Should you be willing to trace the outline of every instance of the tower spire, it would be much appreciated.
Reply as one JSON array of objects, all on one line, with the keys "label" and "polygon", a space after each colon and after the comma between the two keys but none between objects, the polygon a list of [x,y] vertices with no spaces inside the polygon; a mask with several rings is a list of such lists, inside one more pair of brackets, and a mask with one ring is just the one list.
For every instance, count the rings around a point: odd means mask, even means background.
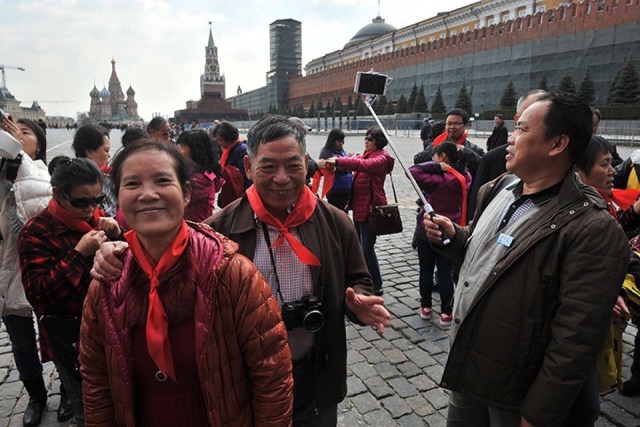
[{"label": "tower spire", "polygon": [[213,48],[214,47],[214,43],[213,39],[211,26],[212,22],[210,20],[209,23],[209,36],[208,43],[207,47],[209,48]]}]

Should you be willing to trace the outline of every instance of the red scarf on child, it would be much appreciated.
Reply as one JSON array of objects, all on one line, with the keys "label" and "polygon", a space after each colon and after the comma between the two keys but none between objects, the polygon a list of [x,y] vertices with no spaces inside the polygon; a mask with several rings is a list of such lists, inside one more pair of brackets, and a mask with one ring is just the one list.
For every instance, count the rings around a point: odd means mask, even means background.
[{"label": "red scarf on child", "polygon": [[[444,132],[434,139],[433,144],[434,147],[436,147],[442,142],[448,139],[448,133]],[[465,131],[461,137],[456,141],[454,141],[457,145],[461,145],[467,138],[467,132]]]},{"label": "red scarf on child", "polygon": [[149,292],[149,303],[146,327],[146,338],[149,355],[162,373],[168,375],[174,382],[176,379],[170,342],[168,335],[168,319],[157,290],[160,283],[160,277],[175,265],[185,250],[189,240],[188,227],[184,219],[178,232],[169,246],[164,253],[156,266],[143,247],[135,231],[130,231],[124,234],[134,258],[145,274],[150,280],[151,284]]},{"label": "red scarf on child", "polygon": [[75,231],[86,233],[93,230],[97,230],[98,223],[98,219],[100,216],[100,210],[96,207],[94,211],[93,216],[89,222],[76,217],[73,213],[61,206],[55,198],[51,198],[48,204],[47,209],[54,219],[69,228]]},{"label": "red scarf on child", "polygon": [[293,208],[284,223],[270,213],[264,205],[254,185],[247,189],[246,194],[249,202],[257,218],[262,222],[277,228],[280,234],[278,238],[271,246],[271,248],[278,246],[286,240],[289,244],[300,261],[307,265],[321,266],[320,262],[317,257],[290,233],[288,229],[297,227],[305,222],[310,218],[314,211],[317,203],[317,198],[307,186],[304,186]]}]

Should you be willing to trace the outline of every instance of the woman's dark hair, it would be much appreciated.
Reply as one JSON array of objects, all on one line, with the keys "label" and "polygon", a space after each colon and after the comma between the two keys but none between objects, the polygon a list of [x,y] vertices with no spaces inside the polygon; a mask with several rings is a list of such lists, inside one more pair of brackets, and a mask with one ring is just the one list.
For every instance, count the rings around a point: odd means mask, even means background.
[{"label": "woman's dark hair", "polygon": [[35,158],[35,160],[42,160],[46,164],[47,141],[45,132],[39,124],[33,120],[21,118],[22,119],[17,120],[17,124],[23,124],[31,129],[37,139],[37,148]]},{"label": "woman's dark hair", "polygon": [[75,186],[89,184],[89,185],[101,182],[101,173],[96,164],[91,160],[84,158],[79,158],[71,159],[65,156],[56,156],[51,161],[49,165],[49,171],[51,175],[51,185],[63,193],[68,194],[72,191]]},{"label": "woman's dark hair", "polygon": [[613,146],[605,139],[599,136],[591,136],[591,138],[584,152],[583,156],[580,157],[576,163],[576,167],[580,168],[587,176],[590,174],[594,166],[599,155],[610,153],[613,154]]},{"label": "woman's dark hair", "polygon": [[326,142],[323,148],[323,149],[331,151],[335,149],[335,142],[338,141],[344,141],[345,137],[345,136],[344,132],[340,129],[332,129],[328,135],[327,138]]},{"label": "woman's dark hair", "polygon": [[140,127],[136,126],[129,126],[122,135],[121,140],[121,144],[123,147],[136,140],[141,139],[149,139],[150,137],[146,131]]},{"label": "woman's dark hair", "polygon": [[457,148],[456,144],[450,141],[443,141],[434,148],[434,153],[439,155],[446,154],[448,160],[448,164],[461,173],[465,172],[466,165],[466,161],[464,157],[460,153]]},{"label": "woman's dark hair", "polygon": [[216,176],[221,176],[222,170],[217,153],[214,150],[215,141],[211,138],[205,130],[195,129],[194,130],[186,131],[180,134],[176,144],[179,145],[184,145],[189,148],[191,155],[191,160],[203,168],[207,172],[212,172],[216,174]]},{"label": "woman's dark hair", "polygon": [[101,126],[93,124],[88,124],[79,128],[75,134],[72,146],[75,152],[76,157],[81,158],[87,157],[87,151],[94,151],[103,145],[104,136],[109,136],[109,132]]},{"label": "woman's dark hair", "polygon": [[147,139],[140,139],[135,141],[118,151],[111,165],[112,170],[111,173],[115,195],[119,193],[123,165],[127,158],[136,153],[146,151],[157,151],[165,153],[174,161],[174,169],[184,195],[187,193],[187,184],[189,180],[189,175],[188,166],[186,160],[173,145],[157,142]]},{"label": "woman's dark hair", "polygon": [[149,122],[147,128],[147,132],[158,131],[159,131],[161,127],[162,127],[168,123],[167,120],[160,116],[156,116]]},{"label": "woman's dark hair", "polygon": [[383,132],[380,127],[376,126],[372,126],[367,129],[365,136],[371,136],[374,140],[375,145],[378,150],[382,149],[388,144],[388,140]]},{"label": "woman's dark hair", "polygon": [[214,137],[219,136],[225,141],[229,143],[233,143],[237,140],[239,136],[239,132],[236,126],[231,123],[226,121],[222,121],[217,125],[213,128],[212,135]]}]

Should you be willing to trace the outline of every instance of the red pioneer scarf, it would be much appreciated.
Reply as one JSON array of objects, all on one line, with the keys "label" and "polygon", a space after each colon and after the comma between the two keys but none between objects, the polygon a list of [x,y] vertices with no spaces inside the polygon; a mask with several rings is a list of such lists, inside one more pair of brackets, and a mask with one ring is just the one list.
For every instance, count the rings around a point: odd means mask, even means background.
[{"label": "red pioneer scarf", "polygon": [[100,171],[108,175],[111,175],[112,169],[112,167],[106,164],[99,166]]},{"label": "red pioneer scarf", "polygon": [[292,210],[285,221],[284,224],[269,212],[264,205],[254,185],[247,189],[246,194],[249,202],[258,219],[262,222],[277,228],[280,234],[278,238],[271,246],[271,248],[275,247],[283,243],[285,238],[301,262],[308,265],[320,266],[320,262],[316,256],[310,251],[299,241],[295,237],[290,234],[289,229],[294,228],[302,224],[308,220],[314,212],[317,202],[317,198],[308,187],[304,186]]},{"label": "red pioneer scarf", "polygon": [[322,178],[324,178],[324,182],[321,197],[322,200],[327,194],[333,186],[335,177],[335,172],[326,169],[322,169],[315,172],[313,176],[313,181],[311,190],[313,194],[317,194]]},{"label": "red pioneer scarf", "polygon": [[92,219],[88,222],[73,215],[73,213],[61,206],[55,198],[51,198],[48,204],[47,209],[53,217],[55,219],[59,222],[72,230],[84,233],[97,229],[98,218],[100,217],[100,212],[98,208],[95,208]]},{"label": "red pioneer scarf", "polygon": [[452,167],[446,170],[446,172],[452,174],[459,182],[462,189],[462,208],[461,217],[459,225],[462,226],[466,226],[467,197],[467,189],[466,180],[464,176],[459,172]]},{"label": "red pioneer scarf", "polygon": [[610,196],[600,188],[595,188],[601,196],[609,205],[609,211],[614,217],[617,217],[617,213],[615,205],[619,207],[623,211],[627,209],[634,204],[640,194],[640,190],[630,189],[612,189],[612,195]]},{"label": "red pioneer scarf", "polygon": [[226,163],[231,152],[240,142],[241,141],[237,141],[232,144],[226,148],[223,149],[223,152],[220,160],[220,164],[223,169],[226,165]]},{"label": "red pioneer scarf", "polygon": [[142,246],[137,234],[132,230],[124,234],[135,260],[150,280],[151,284],[149,292],[149,303],[146,327],[146,339],[149,354],[160,371],[176,381],[171,348],[168,333],[168,319],[156,288],[160,285],[160,277],[176,264],[188,244],[189,238],[188,226],[183,219],[180,229],[169,246],[164,253],[156,266]]},{"label": "red pioneer scarf", "polygon": [[[440,143],[448,139],[448,133],[444,132],[434,139],[433,144],[434,147],[438,146]],[[461,145],[467,138],[467,132],[465,131],[461,137],[461,138],[456,141],[455,140],[456,145]]]}]

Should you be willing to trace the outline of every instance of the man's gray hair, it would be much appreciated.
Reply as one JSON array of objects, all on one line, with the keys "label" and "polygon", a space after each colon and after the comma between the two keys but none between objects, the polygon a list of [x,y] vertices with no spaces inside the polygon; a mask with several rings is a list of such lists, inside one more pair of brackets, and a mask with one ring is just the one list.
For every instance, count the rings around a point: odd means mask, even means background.
[{"label": "man's gray hair", "polygon": [[299,144],[303,153],[306,153],[305,131],[302,127],[283,116],[277,115],[266,115],[251,127],[247,135],[247,153],[251,159],[256,156],[258,145],[271,142],[287,136],[292,136]]},{"label": "man's gray hair", "polygon": [[523,103],[529,98],[533,96],[537,97],[536,98],[536,101],[548,95],[548,92],[544,90],[540,89],[535,89],[526,93],[519,98],[517,102],[516,110],[517,114],[522,114],[522,110],[521,112],[520,109]]}]

